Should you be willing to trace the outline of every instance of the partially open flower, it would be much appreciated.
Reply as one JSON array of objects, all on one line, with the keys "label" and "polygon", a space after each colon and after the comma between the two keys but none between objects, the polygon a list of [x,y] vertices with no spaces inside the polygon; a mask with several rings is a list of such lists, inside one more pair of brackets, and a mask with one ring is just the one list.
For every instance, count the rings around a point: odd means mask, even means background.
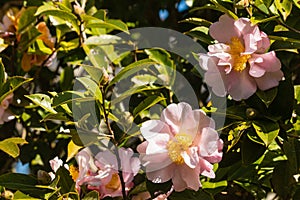
[{"label": "partially open flower", "polygon": [[214,121],[210,118],[206,116],[202,110],[193,110],[189,104],[183,103],[170,105],[163,111],[159,120],[150,120],[143,123],[141,128],[141,132],[146,141],[139,145],[137,149],[141,156],[142,163],[146,166],[146,173],[148,179],[155,183],[162,183],[171,179],[174,186],[174,191],[182,191],[185,189],[192,189],[197,191],[201,186],[199,175],[201,174],[211,178],[215,177],[212,163],[221,162],[223,143],[214,129],[215,125]]},{"label": "partially open flower", "polygon": [[100,152],[93,158],[87,149],[82,150],[76,155],[76,159],[79,167],[79,172],[78,177],[76,181],[76,187],[78,191],[80,191],[80,187],[84,185],[90,190],[94,190],[98,191],[102,199],[103,198],[108,196],[113,197],[122,196],[122,187],[119,175],[119,171],[122,171],[122,174],[125,185],[125,190],[128,191],[133,187],[133,178],[138,172],[140,168],[140,163],[139,159],[133,156],[133,151],[130,149],[119,148],[118,151],[120,159],[121,164],[121,168],[119,169],[118,163],[116,155],[112,152],[108,150]]},{"label": "partially open flower", "polygon": [[270,45],[270,42],[267,36],[264,32],[260,31],[257,25],[252,25],[249,19],[245,18],[242,18],[235,20],[226,15],[220,17],[219,21],[210,26],[210,35],[219,42],[208,47],[208,54],[200,54],[200,64],[202,68],[206,70],[204,80],[208,85],[212,87],[212,91],[219,96],[224,96],[228,94],[235,100],[247,99],[256,92],[257,88],[261,90],[267,90],[273,87],[278,86],[279,82],[283,77],[280,60],[276,56],[274,51],[266,52]]}]

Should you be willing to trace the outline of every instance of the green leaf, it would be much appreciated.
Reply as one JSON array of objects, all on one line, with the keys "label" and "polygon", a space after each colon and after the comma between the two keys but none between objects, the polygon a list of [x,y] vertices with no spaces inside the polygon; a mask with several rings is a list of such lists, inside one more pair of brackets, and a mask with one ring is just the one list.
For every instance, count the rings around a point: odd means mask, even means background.
[{"label": "green leaf", "polygon": [[36,40],[33,45],[32,44],[28,50],[28,53],[31,54],[44,55],[48,55],[52,54],[52,50],[44,44],[43,40],[39,39],[36,39]]},{"label": "green leaf", "polygon": [[141,70],[145,69],[150,66],[157,63],[150,59],[142,59],[144,60],[140,60],[129,65],[124,68],[113,78],[109,84],[108,88],[119,81],[120,81]]},{"label": "green leaf", "polygon": [[109,29],[108,32],[112,30],[119,30],[125,32],[129,34],[128,28],[126,24],[120,20],[113,19],[109,19],[105,21],[102,20],[95,17],[90,16],[86,15],[83,15],[82,18],[85,22],[86,24],[86,28],[102,28]]},{"label": "green leaf", "polygon": [[207,182],[207,181],[202,183],[202,188],[206,191],[207,191],[212,194],[214,195],[218,193],[223,191],[227,186],[228,184],[226,180],[222,180],[224,181],[214,182]]},{"label": "green leaf", "polygon": [[30,95],[25,95],[25,97],[27,97],[29,99],[35,104],[41,107],[47,111],[53,114],[57,114],[57,111],[54,110],[51,105],[52,105],[52,101],[48,95],[42,94],[32,94]]},{"label": "green leaf", "polygon": [[60,177],[58,184],[58,188],[59,186],[61,189],[62,194],[68,193],[74,191],[75,191],[75,187],[74,189],[75,184],[71,176],[69,171],[64,167],[63,166],[59,168],[56,173],[57,174],[55,175]]},{"label": "green leaf", "polygon": [[98,47],[94,47],[83,44],[82,46],[86,54],[93,65],[94,66],[98,68],[100,68],[104,67],[108,65],[108,62],[105,57],[105,51],[102,49]]},{"label": "green leaf", "polygon": [[135,119],[141,112],[150,108],[155,105],[161,101],[166,99],[166,98],[158,96],[150,96],[148,97],[140,103],[139,104],[133,111],[133,115]]},{"label": "green leaf", "polygon": [[[7,80],[3,86],[2,90],[0,92],[0,102],[1,102],[10,94],[20,87],[24,84],[29,82],[33,80],[32,78],[27,78],[16,76],[12,77],[8,77]],[[8,89],[7,91],[6,89],[7,87]],[[4,87],[5,89],[3,89]]]},{"label": "green leaf", "polygon": [[276,166],[273,172],[271,181],[274,189],[276,193],[277,194],[283,199],[290,199],[288,198],[291,193],[293,188],[292,186],[295,182],[295,180],[293,177],[293,175],[290,169],[290,165],[288,161],[282,161]]},{"label": "green leaf", "polygon": [[115,105],[115,104],[120,102],[126,98],[138,93],[149,90],[158,90],[164,88],[162,87],[152,86],[148,86],[142,85],[144,86],[139,86],[131,88],[116,98],[112,99],[111,104],[112,106]]},{"label": "green leaf", "polygon": [[100,200],[100,197],[98,192],[96,191],[92,191],[88,193],[87,193],[82,200]]},{"label": "green leaf", "polygon": [[300,1],[298,0],[293,0],[293,2],[300,10]]},{"label": "green leaf", "polygon": [[[253,142],[249,139],[246,136],[245,139],[243,141],[241,149],[242,159],[242,163],[245,165],[249,165],[256,161],[257,160],[263,155],[266,150],[266,147],[257,143]],[[255,148],[255,152],[254,150]]]},{"label": "green leaf", "polygon": [[187,200],[185,199],[192,200],[214,200],[213,195],[202,189],[198,190],[199,191],[187,190],[187,189],[182,192],[172,192],[170,196],[170,199],[175,200]]},{"label": "green leaf", "polygon": [[208,27],[213,23],[204,19],[191,17],[192,18],[189,18],[179,21],[179,23],[188,23],[195,24],[195,25]]},{"label": "green leaf", "polygon": [[88,37],[84,43],[86,45],[108,45],[120,43],[121,39],[120,37],[113,35],[103,34],[99,36],[94,36]]},{"label": "green leaf", "polygon": [[4,39],[2,38],[0,38],[0,53],[8,47],[9,45],[5,43]]},{"label": "green leaf", "polygon": [[10,138],[0,141],[0,150],[1,150],[8,154],[14,158],[15,158],[20,155],[20,150],[18,146],[18,144],[27,144],[26,140],[22,139],[24,138],[19,138],[14,137]]},{"label": "green leaf", "polygon": [[295,85],[294,88],[295,98],[299,103],[300,101],[300,85]]},{"label": "green leaf", "polygon": [[100,83],[101,79],[102,81],[103,74],[103,70],[102,68],[94,67],[95,66],[82,65],[82,66],[84,69],[91,77],[96,83]]},{"label": "green leaf", "polygon": [[71,140],[68,145],[67,149],[68,155],[66,162],[67,162],[75,156],[82,147],[83,146],[79,146],[77,145]]},{"label": "green leaf", "polygon": [[16,173],[7,173],[0,176],[0,185],[8,189],[13,190],[18,190],[33,197],[37,198],[44,199],[44,195],[53,191],[55,190],[48,187],[41,186],[37,186],[38,182],[37,179],[29,175],[22,174]]},{"label": "green leaf", "polygon": [[78,24],[77,17],[70,11],[66,10],[62,10],[56,7],[53,3],[49,2],[50,3],[44,3],[44,5],[39,7],[36,12],[34,16],[43,15],[53,16],[63,20],[70,23],[74,29],[79,35],[80,31]]},{"label": "green leaf", "polygon": [[273,101],[277,95],[278,90],[277,88],[273,88],[265,91],[257,90],[256,94],[263,102],[266,106],[266,107],[270,107],[269,106]]},{"label": "green leaf", "polygon": [[61,89],[65,91],[66,90],[72,89],[73,88],[73,84],[74,74],[73,68],[72,66],[68,66],[62,69],[64,70],[61,72],[60,79],[60,83]]},{"label": "green leaf", "polygon": [[290,0],[275,0],[275,5],[276,7],[282,15],[284,20],[288,19],[287,18],[290,14],[292,10],[293,2]]},{"label": "green leaf", "polygon": [[132,78],[131,80],[134,84],[135,83],[136,86],[146,85],[148,84],[152,85],[157,79],[157,77],[149,74],[140,74],[142,75],[137,75]]},{"label": "green leaf", "polygon": [[31,28],[27,30],[26,28],[26,32],[24,32],[21,36],[21,37],[18,47],[22,52],[26,51],[29,46],[35,42],[35,41],[41,34],[37,29],[36,27],[32,26]]},{"label": "green leaf", "polygon": [[25,194],[18,190],[18,192],[17,190],[14,194],[14,200],[40,200],[38,198],[30,197],[30,196]]},{"label": "green leaf", "polygon": [[250,126],[247,122],[240,122],[237,126],[230,130],[228,134],[228,140],[229,144],[228,147],[227,152],[233,147],[237,144],[243,134]]},{"label": "green leaf", "polygon": [[27,30],[25,29],[30,29],[34,24],[37,20],[37,19],[34,15],[37,9],[36,7],[29,7],[23,11],[19,19],[18,26],[18,33],[21,34],[25,31]]},{"label": "green leaf", "polygon": [[76,79],[91,93],[93,97],[94,97],[101,102],[102,104],[103,100],[102,94],[98,85],[98,84],[89,78],[87,77],[81,77]]},{"label": "green leaf", "polygon": [[268,120],[269,121],[265,120],[264,121],[260,120],[262,121],[254,121],[252,124],[252,125],[255,130],[257,134],[262,140],[267,147],[275,138],[276,138],[279,133],[279,127],[278,123]]}]

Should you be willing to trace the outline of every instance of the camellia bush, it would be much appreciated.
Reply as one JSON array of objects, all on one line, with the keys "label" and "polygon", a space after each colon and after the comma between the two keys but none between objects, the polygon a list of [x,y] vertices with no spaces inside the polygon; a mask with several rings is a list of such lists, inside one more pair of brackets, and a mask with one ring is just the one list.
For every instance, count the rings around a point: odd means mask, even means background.
[{"label": "camellia bush", "polygon": [[300,199],[300,86],[299,70],[300,62],[300,2],[295,0],[163,0],[144,1],[90,0],[26,0],[20,1],[1,1],[0,15],[0,199],[79,199],[186,200],[205,200]]}]

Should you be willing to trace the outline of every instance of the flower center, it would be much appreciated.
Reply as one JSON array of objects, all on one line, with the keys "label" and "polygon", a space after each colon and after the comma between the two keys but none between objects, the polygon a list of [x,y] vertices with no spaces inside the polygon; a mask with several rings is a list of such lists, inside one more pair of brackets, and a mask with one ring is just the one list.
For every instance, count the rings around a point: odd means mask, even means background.
[{"label": "flower center", "polygon": [[238,72],[240,72],[244,70],[246,68],[248,59],[252,56],[250,55],[241,55],[245,50],[245,48],[239,39],[240,38],[234,37],[232,37],[231,40],[231,44],[229,44],[230,48],[229,54],[230,53],[233,60],[233,69]]},{"label": "flower center", "polygon": [[104,186],[108,189],[117,190],[120,186],[121,185],[118,174],[116,173],[115,172],[112,176],[112,177],[109,183],[106,185]]},{"label": "flower center", "polygon": [[176,164],[183,164],[184,162],[184,160],[182,156],[181,157],[181,152],[187,151],[192,142],[193,139],[191,135],[188,135],[184,133],[180,134],[176,134],[173,140],[169,141],[167,145],[168,153],[169,156],[172,161]]},{"label": "flower center", "polygon": [[69,167],[69,171],[71,176],[74,181],[76,181],[79,175],[79,172],[78,167],[73,166],[75,165],[70,165]]}]

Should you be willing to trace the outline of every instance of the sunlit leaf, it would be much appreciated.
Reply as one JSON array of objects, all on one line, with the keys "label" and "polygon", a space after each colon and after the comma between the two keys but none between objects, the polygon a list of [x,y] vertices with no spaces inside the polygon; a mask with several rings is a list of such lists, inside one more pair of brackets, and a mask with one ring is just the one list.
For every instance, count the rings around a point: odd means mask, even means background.
[{"label": "sunlit leaf", "polygon": [[269,120],[267,121],[254,121],[252,124],[252,125],[255,130],[257,134],[262,140],[267,147],[275,138],[276,138],[279,133],[279,127],[278,123]]},{"label": "sunlit leaf", "polygon": [[52,108],[52,101],[48,95],[42,94],[32,94],[30,95],[26,95],[26,97],[30,99],[33,103],[41,107],[47,111],[53,114],[55,114],[58,112],[56,111]]},{"label": "sunlit leaf", "polygon": [[4,151],[6,153],[15,158],[20,154],[20,148],[19,150],[18,144],[26,144],[27,142],[23,138],[19,138],[13,137],[12,138],[8,138],[4,140],[0,141],[0,150]]}]

